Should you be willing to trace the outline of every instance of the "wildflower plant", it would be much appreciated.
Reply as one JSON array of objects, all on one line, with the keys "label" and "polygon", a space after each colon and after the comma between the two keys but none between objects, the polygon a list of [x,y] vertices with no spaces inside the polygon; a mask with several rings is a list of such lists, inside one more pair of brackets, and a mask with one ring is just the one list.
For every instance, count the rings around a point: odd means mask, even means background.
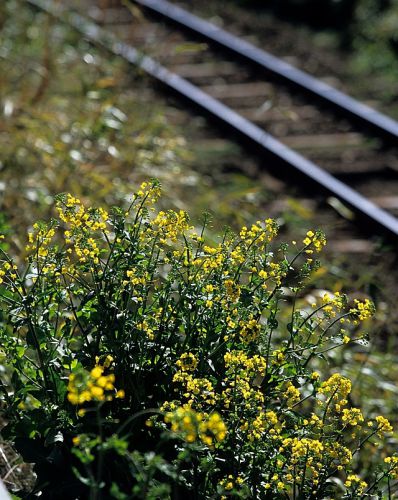
[{"label": "wildflower plant", "polygon": [[[71,194],[59,195],[56,204],[58,219],[36,223],[28,237],[26,266],[18,265],[3,249],[1,259],[1,353],[9,369],[0,386],[5,425],[2,432],[28,462],[35,463],[36,483],[33,491],[20,493],[55,498],[179,498],[182,494],[190,498],[366,498],[396,491],[398,457],[389,451],[388,440],[394,430],[384,415],[364,415],[351,399],[352,381],[337,372],[321,376],[329,352],[361,339],[357,326],[372,315],[374,308],[369,300],[351,302],[343,294],[326,292],[311,304],[305,303],[305,280],[318,265],[314,257],[327,242],[321,231],[309,231],[301,245],[276,245],[277,225],[271,218],[257,222],[235,234],[228,231],[212,246],[206,239],[207,217],[198,232],[185,212],[154,210],[161,191],[158,182],[144,182],[127,209],[88,208]],[[362,470],[363,452],[379,456],[377,468]]]}]

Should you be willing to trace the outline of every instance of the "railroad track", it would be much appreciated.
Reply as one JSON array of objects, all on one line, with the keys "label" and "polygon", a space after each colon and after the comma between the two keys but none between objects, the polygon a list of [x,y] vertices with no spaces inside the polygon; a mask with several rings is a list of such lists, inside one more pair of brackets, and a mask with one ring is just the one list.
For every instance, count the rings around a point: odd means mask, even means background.
[{"label": "railroad track", "polygon": [[[148,73],[232,130],[270,159],[268,166],[287,182],[292,181],[307,185],[312,189],[333,196],[356,212],[358,220],[370,231],[386,234],[396,242],[398,238],[398,123],[267,53],[174,5],[162,0],[136,0],[128,6],[117,0],[64,0],[63,5],[67,7],[74,6],[88,15],[90,21],[75,14],[68,17],[68,22],[92,41],[103,45],[116,54],[139,66]],[[33,4],[65,19],[65,11],[56,9],[53,3],[46,0],[27,0]]]}]

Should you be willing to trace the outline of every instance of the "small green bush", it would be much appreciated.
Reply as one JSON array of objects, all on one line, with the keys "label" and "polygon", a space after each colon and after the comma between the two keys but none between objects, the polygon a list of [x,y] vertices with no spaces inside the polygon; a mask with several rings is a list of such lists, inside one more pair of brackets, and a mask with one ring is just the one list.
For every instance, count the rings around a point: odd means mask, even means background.
[{"label": "small green bush", "polygon": [[17,494],[52,499],[101,498],[271,498],[365,498],[397,492],[398,457],[387,455],[385,437],[393,432],[389,421],[381,415],[364,416],[350,399],[351,381],[337,372],[323,380],[319,372],[329,351],[362,338],[357,325],[372,315],[373,307],[369,300],[348,302],[344,295],[325,293],[310,304],[303,299],[305,279],[317,265],[314,255],[326,244],[323,233],[308,231],[302,245],[276,245],[277,224],[272,219],[258,222],[236,234],[226,231],[216,246],[208,246],[205,240],[206,218],[199,232],[191,226],[186,212],[155,212],[154,206],[161,192],[157,182],[143,183],[127,210],[87,208],[72,195],[60,195],[57,200],[58,220],[36,223],[27,246],[27,266],[22,271],[2,249],[1,269],[1,352],[9,374],[1,382],[1,400],[7,425],[1,430],[4,438],[12,442],[25,461],[33,463],[37,481],[32,491]]}]

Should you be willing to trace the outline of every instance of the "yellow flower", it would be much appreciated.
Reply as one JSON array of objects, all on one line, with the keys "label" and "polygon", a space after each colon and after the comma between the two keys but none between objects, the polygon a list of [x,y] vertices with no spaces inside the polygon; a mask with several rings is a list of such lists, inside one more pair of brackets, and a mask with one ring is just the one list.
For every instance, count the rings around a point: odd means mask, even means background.
[{"label": "yellow flower", "polygon": [[337,373],[331,376],[328,380],[322,383],[319,389],[319,393],[327,395],[332,397],[335,399],[343,398],[345,399],[351,391],[351,381],[345,377]]},{"label": "yellow flower", "polygon": [[[104,371],[104,366],[96,365],[89,373],[83,370],[70,374],[69,378],[67,400],[74,405],[78,405],[92,401],[111,401],[115,395],[110,392],[115,390],[114,385],[115,377],[113,373],[107,375],[103,375]],[[123,391],[118,391],[115,396],[120,398],[125,395]]]},{"label": "yellow flower", "polygon": [[104,376],[100,376],[97,380],[96,383],[99,387],[103,388],[107,385],[108,381],[108,378]]},{"label": "yellow flower", "polygon": [[313,251],[320,252],[326,244],[326,240],[325,236],[323,232],[319,231],[314,232],[310,230],[307,232],[306,237],[303,241],[306,248],[305,251],[307,253],[313,253]]},{"label": "yellow flower", "polygon": [[394,479],[398,479],[398,457],[396,456],[387,456],[384,460],[384,462],[390,466],[389,469],[388,474]]},{"label": "yellow flower", "polygon": [[181,435],[182,438],[191,443],[199,439],[205,444],[211,447],[213,443],[213,437],[218,441],[224,440],[226,436],[227,430],[225,425],[218,413],[213,413],[209,416],[203,413],[197,412],[188,405],[181,406],[183,407],[178,407],[175,411],[166,413],[164,418],[165,422],[171,424],[171,430]]},{"label": "yellow flower", "polygon": [[349,474],[344,484],[347,488],[355,487],[355,493],[359,494],[360,496],[368,485],[365,481],[362,481],[360,477],[354,474]]},{"label": "yellow flower", "polygon": [[289,381],[288,383],[287,381],[287,386],[284,393],[284,397],[287,401],[287,406],[290,408],[294,406],[300,399],[300,393],[298,389]]},{"label": "yellow flower", "polygon": [[388,419],[383,416],[377,416],[375,419],[377,423],[377,433],[381,439],[383,436],[383,434],[392,432],[393,428]]},{"label": "yellow flower", "polygon": [[185,372],[190,371],[194,371],[198,365],[198,361],[194,354],[190,352],[186,353],[183,353],[180,357],[176,364],[178,366],[181,371]]},{"label": "yellow flower", "polygon": [[366,299],[362,302],[355,298],[354,302],[356,307],[350,309],[350,313],[354,315],[360,320],[362,321],[369,318],[373,316],[375,312],[375,308],[373,303],[368,299]]},{"label": "yellow flower", "polygon": [[103,397],[103,395],[104,391],[102,387],[95,386],[91,388],[91,393],[95,399],[101,400]]},{"label": "yellow flower", "polygon": [[229,279],[224,282],[224,283],[226,290],[227,295],[233,302],[237,302],[240,296],[241,290],[239,284],[238,284],[233,281]]},{"label": "yellow flower", "polygon": [[240,324],[241,328],[240,333],[240,337],[243,343],[247,343],[254,342],[260,337],[261,327],[258,321],[251,317],[247,322],[241,321]]},{"label": "yellow flower", "polygon": [[76,405],[79,404],[79,397],[76,393],[72,392],[69,392],[67,396],[68,401],[72,404]]},{"label": "yellow flower", "polygon": [[364,422],[364,418],[360,409],[356,408],[351,408],[349,409],[343,409],[341,419],[343,423],[348,424],[352,426],[356,426]]},{"label": "yellow flower", "polygon": [[93,378],[97,379],[100,378],[103,372],[103,368],[99,366],[97,366],[91,370],[90,374]]}]

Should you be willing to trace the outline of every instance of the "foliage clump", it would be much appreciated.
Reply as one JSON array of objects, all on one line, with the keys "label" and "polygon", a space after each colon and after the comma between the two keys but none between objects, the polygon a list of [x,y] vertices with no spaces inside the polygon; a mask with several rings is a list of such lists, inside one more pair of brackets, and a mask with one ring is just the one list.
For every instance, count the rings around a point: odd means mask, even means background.
[{"label": "foliage clump", "polygon": [[[394,430],[384,415],[365,415],[351,401],[351,380],[336,372],[323,379],[319,371],[329,351],[363,338],[358,332],[359,323],[372,315],[374,307],[369,300],[351,302],[342,294],[325,293],[311,304],[302,301],[305,279],[318,265],[313,256],[327,243],[322,232],[309,230],[301,246],[274,245],[278,229],[274,219],[260,220],[236,234],[226,231],[217,245],[207,245],[205,231],[208,218],[197,232],[184,211],[154,211],[161,190],[158,182],[144,182],[127,210],[87,208],[73,195],[60,195],[57,200],[58,220],[37,223],[28,239],[26,268],[20,269],[4,251],[1,266],[1,350],[10,376],[0,386],[6,426],[2,432],[28,462],[35,463],[36,485],[30,494],[53,498],[178,498],[183,495],[193,498],[363,498],[396,488],[398,457],[388,454],[386,439]],[[364,453],[379,456],[377,469],[364,468],[366,458]]]}]

